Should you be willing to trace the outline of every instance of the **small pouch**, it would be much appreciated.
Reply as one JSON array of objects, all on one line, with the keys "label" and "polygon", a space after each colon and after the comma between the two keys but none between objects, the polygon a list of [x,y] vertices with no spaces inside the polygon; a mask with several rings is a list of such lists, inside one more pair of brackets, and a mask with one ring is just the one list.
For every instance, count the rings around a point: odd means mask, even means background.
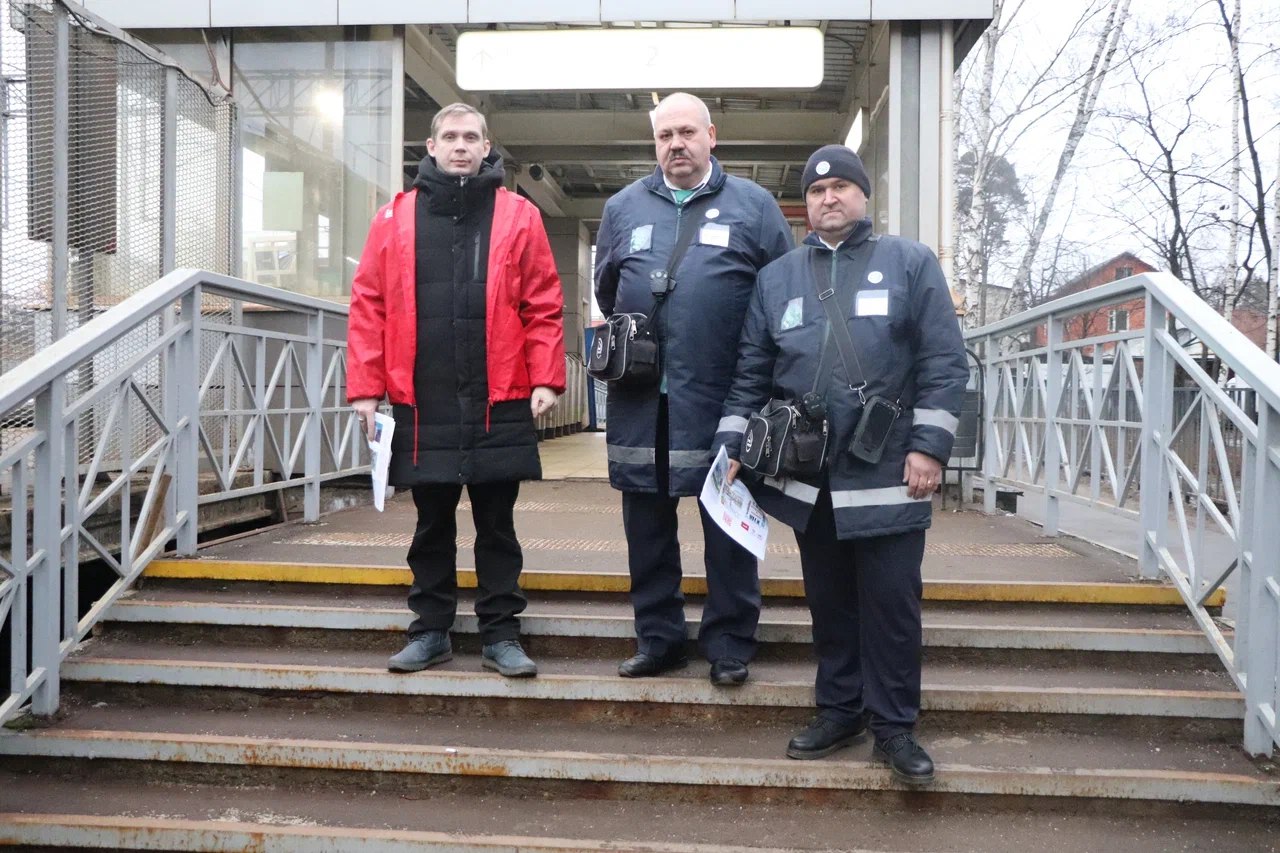
[{"label": "small pouch", "polygon": [[849,452],[857,459],[873,464],[879,462],[892,431],[893,425],[901,411],[897,403],[875,394],[866,401],[849,447]]}]

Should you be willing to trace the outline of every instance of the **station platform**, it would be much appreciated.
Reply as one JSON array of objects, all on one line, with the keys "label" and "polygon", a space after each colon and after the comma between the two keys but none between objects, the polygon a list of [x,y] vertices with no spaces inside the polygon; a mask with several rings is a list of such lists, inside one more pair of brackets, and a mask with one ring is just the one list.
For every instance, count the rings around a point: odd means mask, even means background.
[{"label": "station platform", "polygon": [[[1073,601],[1078,603],[1177,604],[1176,592],[1166,585],[1139,581],[1136,561],[1115,551],[1072,536],[1046,537],[1038,526],[1016,515],[986,515],[973,508],[943,510],[935,498],[934,522],[928,535],[924,568],[927,598],[955,600]],[[608,485],[603,433],[581,433],[541,443],[545,480],[523,484],[516,508],[516,526],[525,554],[524,586],[531,589],[578,589],[582,591],[626,592],[628,581],[620,495]],[[395,585],[409,582],[405,558],[414,527],[415,512],[410,494],[401,492],[389,500],[383,513],[367,505],[334,512],[315,524],[291,523],[202,547],[197,560],[159,560],[148,569],[147,576],[238,580]],[[774,520],[760,573],[766,594],[801,597],[799,553],[791,530]],[[697,594],[704,588],[703,548],[695,497],[682,500],[680,511],[686,592]],[[458,509],[460,584],[465,587],[474,583],[470,550],[475,540],[466,493]]]}]

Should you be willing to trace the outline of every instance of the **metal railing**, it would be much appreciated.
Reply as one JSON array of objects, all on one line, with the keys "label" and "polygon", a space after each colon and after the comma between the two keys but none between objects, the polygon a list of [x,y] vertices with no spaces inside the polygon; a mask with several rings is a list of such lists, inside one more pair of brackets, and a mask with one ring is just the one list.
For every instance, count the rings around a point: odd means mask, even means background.
[{"label": "metal railing", "polygon": [[[1252,754],[1271,754],[1280,737],[1276,708],[1280,705],[1280,514],[1280,367],[1173,276],[1152,272],[1075,294],[966,334],[971,346],[981,346],[986,377],[986,453],[982,475],[986,510],[995,511],[996,489],[1006,485],[1042,495],[1045,532],[1058,534],[1062,504],[1073,501],[1131,520],[1142,576],[1169,578],[1246,698],[1245,747]],[[1235,631],[1224,630],[1205,604],[1229,581],[1234,581]],[[1130,316],[1145,310],[1144,328],[1097,333],[1117,305]],[[1211,359],[1230,369],[1251,392],[1224,391],[1202,365]]]},{"label": "metal railing", "polygon": [[[0,691],[0,722],[15,715],[28,703],[36,714],[51,714],[58,706],[60,663],[169,541],[184,555],[195,554],[200,506],[239,497],[301,487],[305,520],[317,520],[323,482],[367,471],[368,449],[346,399],[346,306],[208,272],[177,270],[97,317],[0,377],[0,419],[21,411],[33,412],[32,424],[20,440],[0,452],[0,490],[11,500],[9,543],[0,542],[0,626],[8,626],[10,683]],[[87,608],[79,600],[79,565],[85,550],[114,571],[111,587]],[[95,428],[92,452],[83,464],[74,449],[88,426]],[[110,363],[111,370],[97,370],[90,388],[75,379],[88,363]],[[201,309],[212,296],[230,308],[224,314]],[[102,541],[106,529],[115,541]]]}]

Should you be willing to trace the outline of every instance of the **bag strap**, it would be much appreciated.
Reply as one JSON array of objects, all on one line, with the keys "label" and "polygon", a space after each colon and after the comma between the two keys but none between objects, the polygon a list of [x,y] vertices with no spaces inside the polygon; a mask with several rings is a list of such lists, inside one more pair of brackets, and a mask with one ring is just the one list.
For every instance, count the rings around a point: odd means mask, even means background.
[{"label": "bag strap", "polygon": [[[812,246],[809,255],[811,272],[819,301],[827,315],[829,337],[834,338],[835,344],[846,373],[849,388],[857,393],[861,401],[865,404],[864,390],[867,382],[847,326],[847,319],[857,284],[863,279],[878,240],[878,235],[872,235],[854,249],[852,260],[853,274],[832,280],[829,274],[824,276],[819,263],[820,259],[818,250]],[[834,365],[824,378],[820,372],[815,381],[824,380],[823,394],[830,383],[834,370]],[[844,280],[852,281],[854,286],[841,285]],[[828,348],[824,345],[823,362]]]},{"label": "bag strap", "polygon": [[674,288],[676,270],[691,244],[697,227],[697,220],[691,213],[690,207],[686,205],[680,211],[680,226],[677,236],[677,240],[664,272],[660,278],[661,286],[651,276],[650,287],[654,300],[654,306],[650,314],[650,322],[656,317],[666,298]]}]

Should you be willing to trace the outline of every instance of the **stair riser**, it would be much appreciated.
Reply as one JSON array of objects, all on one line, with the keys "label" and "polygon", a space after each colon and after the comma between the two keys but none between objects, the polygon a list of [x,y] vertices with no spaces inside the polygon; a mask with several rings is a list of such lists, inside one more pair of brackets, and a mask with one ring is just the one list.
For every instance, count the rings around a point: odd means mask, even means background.
[{"label": "stair riser", "polygon": [[[975,664],[996,661],[1037,668],[1066,668],[1089,667],[1209,669],[1219,668],[1216,657],[1204,651],[1202,638],[1194,638],[1200,654],[1186,654],[1186,641],[1177,638],[1164,644],[1155,638],[1137,638],[1132,641],[1146,650],[1139,651],[1108,648],[1131,641],[1123,637],[1062,636],[1054,638],[1030,628],[1011,631],[925,628],[925,661]],[[400,650],[405,639],[402,628],[377,630],[236,625],[109,621],[98,626],[98,633],[116,639],[153,644],[159,649],[172,645],[228,644],[277,648],[383,651],[389,656]],[[581,660],[590,659],[623,660],[635,653],[635,642],[630,625],[610,624],[604,630],[621,636],[598,636],[596,627],[582,628],[582,637],[540,632],[565,626],[531,620],[533,630],[524,632],[520,640],[530,655]],[[757,660],[808,662],[814,660],[808,625],[774,625],[762,627]],[[479,653],[482,643],[475,631],[474,617],[461,618],[451,636],[455,653]],[[700,658],[691,638],[688,651],[693,660]]]},{"label": "stair riser", "polygon": [[554,778],[522,778],[479,772],[466,775],[185,762],[0,756],[0,770],[77,780],[90,788],[96,782],[125,779],[140,785],[211,785],[263,789],[264,801],[270,801],[270,789],[337,790],[357,801],[375,791],[381,796],[400,797],[427,809],[432,798],[453,795],[491,797],[511,808],[520,808],[520,802],[553,800],[636,801],[727,806],[771,806],[848,810],[872,808],[938,813],[978,811],[1075,815],[1081,810],[1118,817],[1216,818],[1280,823],[1280,809],[1234,803],[1197,803],[1090,795],[1087,785],[1080,796],[1051,796],[1015,793],[969,793],[940,790],[907,790],[891,782],[888,770],[879,768],[867,774],[873,789],[796,788],[761,785],[686,784],[603,781]]},{"label": "stair riser", "polygon": [[[218,708],[249,713],[262,708],[286,709],[300,713],[321,711],[337,714],[381,713],[502,720],[554,719],[590,723],[619,724],[662,721],[673,726],[753,726],[762,721],[801,728],[813,718],[813,707],[773,707],[635,702],[566,701],[478,697],[420,696],[278,690],[251,690],[227,687],[211,688],[156,684],[131,684],[92,682],[65,682],[63,691],[68,701],[92,704],[101,701],[113,706],[188,709]],[[933,720],[955,728],[978,728],[998,723],[1012,733],[1034,737],[1041,731],[1087,735],[1103,727],[1146,740],[1193,739],[1235,743],[1239,741],[1240,720],[1158,716],[1042,713],[1019,711],[958,711],[927,709],[921,715],[920,730],[925,737]]]}]

